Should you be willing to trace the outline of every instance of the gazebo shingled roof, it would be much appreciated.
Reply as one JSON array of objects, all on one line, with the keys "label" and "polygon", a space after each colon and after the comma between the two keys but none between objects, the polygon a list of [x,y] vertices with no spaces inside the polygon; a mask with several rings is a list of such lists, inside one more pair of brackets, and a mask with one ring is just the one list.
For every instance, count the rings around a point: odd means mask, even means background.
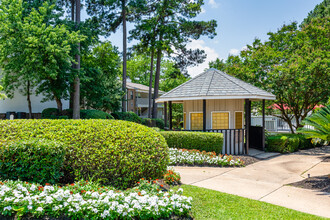
[{"label": "gazebo shingled roof", "polygon": [[218,99],[251,99],[255,100],[260,99],[271,100],[275,100],[276,97],[272,94],[250,84],[243,81],[218,70],[212,68],[195,77],[183,84],[164,94],[157,99],[156,102],[164,102],[171,101],[178,102],[186,100]]}]

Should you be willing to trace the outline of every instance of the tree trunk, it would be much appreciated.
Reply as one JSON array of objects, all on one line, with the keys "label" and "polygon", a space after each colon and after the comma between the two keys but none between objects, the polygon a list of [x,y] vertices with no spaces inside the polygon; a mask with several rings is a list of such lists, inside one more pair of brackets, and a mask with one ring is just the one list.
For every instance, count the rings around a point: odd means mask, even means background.
[{"label": "tree trunk", "polygon": [[32,106],[30,96],[31,95],[30,92],[30,82],[28,79],[27,84],[27,98],[29,113],[29,119],[32,119]]},{"label": "tree trunk", "polygon": [[124,0],[122,0],[122,6],[123,32],[123,76],[122,87],[124,94],[122,102],[122,111],[125,112],[127,111],[127,101],[125,97],[126,97],[126,87],[127,69],[127,38],[126,19],[126,1]]},{"label": "tree trunk", "polygon": [[54,98],[56,102],[59,113],[62,114],[63,108],[62,102],[61,99],[60,99],[54,95]]},{"label": "tree trunk", "polygon": [[[76,60],[75,68],[77,69],[77,75],[74,81],[74,88],[73,107],[73,119],[80,119],[80,81],[79,77],[80,65],[80,44],[79,42],[77,46],[78,48],[78,52],[75,56]],[[80,0],[76,0],[76,28],[77,30],[80,23]]]},{"label": "tree trunk", "polygon": [[[162,49],[160,48],[158,48],[157,53],[156,74],[155,75],[154,90],[153,107],[153,111],[152,118],[156,119],[157,117],[157,103],[155,102],[156,98],[158,98],[159,83],[160,73],[161,63],[162,53]],[[160,35],[159,40],[161,43],[162,39],[162,35]]]},{"label": "tree trunk", "polygon": [[149,83],[149,93],[148,100],[149,98],[148,118],[151,118],[152,112],[152,103],[153,105],[152,96],[152,88],[153,74],[153,70],[154,54],[154,50],[152,47],[151,56],[150,72]]},{"label": "tree trunk", "polygon": [[[74,83],[70,83],[70,93],[69,108],[72,109],[73,109],[74,92]],[[75,0],[71,0],[71,20],[74,21],[75,21]],[[72,69],[75,69],[75,65],[76,64],[72,63]]]}]

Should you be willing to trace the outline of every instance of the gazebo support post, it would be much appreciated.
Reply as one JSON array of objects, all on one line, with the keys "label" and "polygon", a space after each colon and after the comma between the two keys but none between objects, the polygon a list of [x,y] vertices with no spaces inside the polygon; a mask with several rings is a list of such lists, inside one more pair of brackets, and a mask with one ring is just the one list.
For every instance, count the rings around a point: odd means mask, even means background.
[{"label": "gazebo support post", "polygon": [[205,133],[206,129],[206,101],[204,98],[203,103],[203,130]]},{"label": "gazebo support post", "polygon": [[167,113],[167,102],[164,102],[164,118],[165,128],[167,128],[167,122],[168,118]]},{"label": "gazebo support post", "polygon": [[245,150],[245,154],[248,154],[249,149],[250,145],[250,133],[251,117],[251,103],[249,99],[245,99],[245,120],[246,136],[246,141]]},{"label": "gazebo support post", "polygon": [[263,99],[262,102],[262,125],[263,129],[262,134],[262,149],[265,150],[265,99]]},{"label": "gazebo support post", "polygon": [[169,129],[172,130],[172,101],[169,101]]}]

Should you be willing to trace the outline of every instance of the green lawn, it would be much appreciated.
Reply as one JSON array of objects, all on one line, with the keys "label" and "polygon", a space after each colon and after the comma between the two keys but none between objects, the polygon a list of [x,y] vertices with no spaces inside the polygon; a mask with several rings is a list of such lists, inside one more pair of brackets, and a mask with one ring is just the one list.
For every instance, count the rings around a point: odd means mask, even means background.
[{"label": "green lawn", "polygon": [[326,219],[308,214],[278,206],[267,203],[245,198],[212,190],[186,185],[182,186],[185,196],[191,196],[193,199],[192,215],[196,220],[205,219],[209,220],[212,219],[274,219],[297,219],[301,220],[306,219]]}]

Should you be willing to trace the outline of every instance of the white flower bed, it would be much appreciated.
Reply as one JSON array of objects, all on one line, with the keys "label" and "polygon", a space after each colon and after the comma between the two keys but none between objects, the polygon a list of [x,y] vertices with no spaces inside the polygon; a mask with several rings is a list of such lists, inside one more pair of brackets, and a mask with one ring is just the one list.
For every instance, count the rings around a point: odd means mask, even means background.
[{"label": "white flower bed", "polygon": [[243,165],[243,161],[239,160],[241,159],[234,160],[232,156],[223,155],[216,155],[215,153],[207,152],[201,152],[197,150],[192,150],[180,149],[170,148],[169,152],[170,160],[170,165],[202,165],[223,166],[239,166]]},{"label": "white flower bed", "polygon": [[49,216],[57,217],[60,216],[66,216],[75,219],[130,219],[135,218],[154,219],[168,217],[172,215],[187,215],[191,207],[191,199],[182,195],[182,190],[175,192],[163,192],[159,190],[158,186],[149,184],[147,181],[142,181],[139,186],[129,190],[123,191],[117,191],[112,188],[103,187],[83,182],[62,187],[46,185],[45,187],[19,181],[7,181],[5,182],[0,182],[0,213],[5,216],[16,213],[20,215],[31,215],[36,217]]}]

